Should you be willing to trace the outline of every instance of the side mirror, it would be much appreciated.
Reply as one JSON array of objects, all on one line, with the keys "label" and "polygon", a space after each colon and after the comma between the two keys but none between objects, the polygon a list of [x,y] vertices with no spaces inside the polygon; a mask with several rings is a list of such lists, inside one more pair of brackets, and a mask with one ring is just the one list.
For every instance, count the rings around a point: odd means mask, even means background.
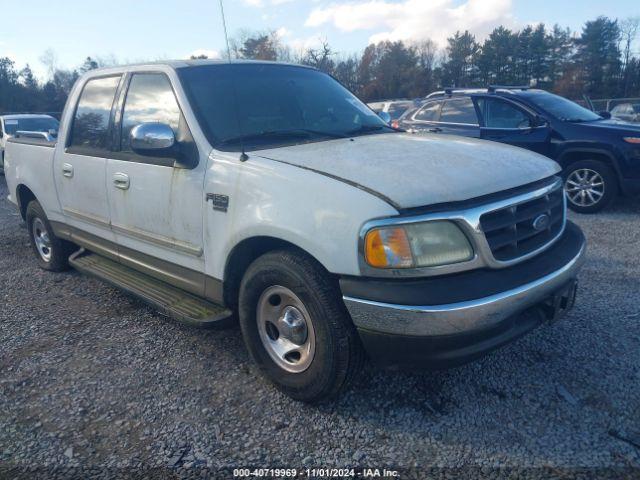
[{"label": "side mirror", "polygon": [[386,112],[379,112],[378,115],[386,124],[390,124],[391,120],[392,120],[390,115]]},{"label": "side mirror", "polygon": [[535,115],[535,116],[532,121],[532,127],[542,127],[548,125],[548,123],[547,119],[540,115]]},{"label": "side mirror", "polygon": [[143,123],[134,127],[130,133],[130,141],[131,149],[139,155],[161,157],[173,157],[177,155],[176,147],[176,141],[174,133],[169,125],[160,123]]},{"label": "side mirror", "polygon": [[601,111],[597,113],[603,118],[606,119],[610,119],[612,116],[610,112],[606,111]]}]

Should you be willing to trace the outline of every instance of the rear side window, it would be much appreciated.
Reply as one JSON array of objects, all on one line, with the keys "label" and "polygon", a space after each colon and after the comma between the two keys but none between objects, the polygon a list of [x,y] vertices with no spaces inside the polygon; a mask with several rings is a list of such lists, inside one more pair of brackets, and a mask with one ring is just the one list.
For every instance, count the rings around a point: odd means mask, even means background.
[{"label": "rear side window", "polygon": [[414,120],[425,121],[438,121],[439,117],[440,109],[442,102],[433,102],[426,105],[419,110],[414,116]]},{"label": "rear side window", "polygon": [[388,112],[392,120],[396,120],[400,118],[413,104],[410,102],[398,102],[396,103],[392,103],[389,107]]},{"label": "rear side window", "polygon": [[148,73],[150,74],[136,74],[132,77],[125,101],[122,123],[122,131],[121,150],[127,152],[131,151],[130,144],[130,133],[133,127],[142,123],[161,123],[169,125],[177,136],[181,117],[180,110],[169,80],[164,74]]},{"label": "rear side window", "polygon": [[72,134],[70,146],[85,148],[97,151],[108,151],[110,147],[109,125],[112,106],[117,88],[120,80],[120,76],[92,79],[85,84],[78,103],[73,123]]},{"label": "rear side window", "polygon": [[531,123],[529,117],[523,111],[508,103],[500,100],[488,99],[478,99],[478,105],[484,120],[485,126],[491,128],[504,128],[513,129],[529,127]]},{"label": "rear side window", "polygon": [[440,122],[473,125],[478,125],[478,121],[476,111],[471,98],[459,98],[461,99],[448,100],[443,104],[441,115]]}]

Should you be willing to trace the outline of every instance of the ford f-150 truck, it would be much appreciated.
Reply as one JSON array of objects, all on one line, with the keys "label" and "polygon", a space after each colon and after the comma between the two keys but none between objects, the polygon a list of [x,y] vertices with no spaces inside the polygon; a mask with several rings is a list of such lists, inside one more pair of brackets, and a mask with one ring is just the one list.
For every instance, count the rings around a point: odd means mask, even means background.
[{"label": "ford f-150 truck", "polygon": [[436,135],[420,137],[396,131],[329,75],[307,67],[260,62],[181,61],[95,70],[85,74],[74,87],[64,110],[57,142],[30,138],[11,139],[6,147],[5,166],[10,195],[25,221],[38,263],[46,270],[59,271],[71,266],[126,290],[180,321],[207,327],[238,318],[246,346],[261,371],[283,391],[301,401],[316,401],[336,394],[352,380],[367,357],[375,364],[388,367],[442,368],[468,362],[564,314],[575,302],[576,278],[584,258],[585,240],[580,230],[568,220],[559,165],[541,155],[511,146],[460,137]]}]

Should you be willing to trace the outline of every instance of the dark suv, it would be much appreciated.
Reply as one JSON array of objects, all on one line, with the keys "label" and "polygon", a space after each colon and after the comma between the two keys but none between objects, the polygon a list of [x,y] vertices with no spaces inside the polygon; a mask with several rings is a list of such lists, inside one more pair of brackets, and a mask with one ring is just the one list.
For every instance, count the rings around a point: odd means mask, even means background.
[{"label": "dark suv", "polygon": [[405,113],[394,126],[414,132],[427,132],[460,135],[502,142],[532,150],[558,161],[564,170],[565,186],[570,208],[581,213],[596,212],[608,205],[620,192],[626,195],[640,195],[640,126],[603,117],[569,100],[542,90],[519,87],[490,87],[486,89],[447,90],[430,94],[422,105]]}]

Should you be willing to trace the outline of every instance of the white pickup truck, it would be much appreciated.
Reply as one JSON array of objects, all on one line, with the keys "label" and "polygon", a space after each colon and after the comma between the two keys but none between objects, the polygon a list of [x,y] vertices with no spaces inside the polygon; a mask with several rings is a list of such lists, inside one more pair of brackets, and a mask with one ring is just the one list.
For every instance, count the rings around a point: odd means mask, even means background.
[{"label": "white pickup truck", "polygon": [[367,356],[377,366],[443,368],[472,360],[560,316],[574,304],[577,274],[584,259],[585,241],[581,231],[568,220],[559,167],[549,159],[518,148],[460,137],[408,135],[393,129],[331,77],[308,67],[260,62],[183,61],[93,70],[76,83],[63,114],[57,142],[27,138],[10,139],[6,149],[5,166],[10,195],[26,222],[37,260],[44,269],[58,271],[71,265],[142,298],[178,320],[204,326],[238,318],[247,348],[262,372],[285,392],[297,400],[314,401],[336,394],[354,378]]}]

